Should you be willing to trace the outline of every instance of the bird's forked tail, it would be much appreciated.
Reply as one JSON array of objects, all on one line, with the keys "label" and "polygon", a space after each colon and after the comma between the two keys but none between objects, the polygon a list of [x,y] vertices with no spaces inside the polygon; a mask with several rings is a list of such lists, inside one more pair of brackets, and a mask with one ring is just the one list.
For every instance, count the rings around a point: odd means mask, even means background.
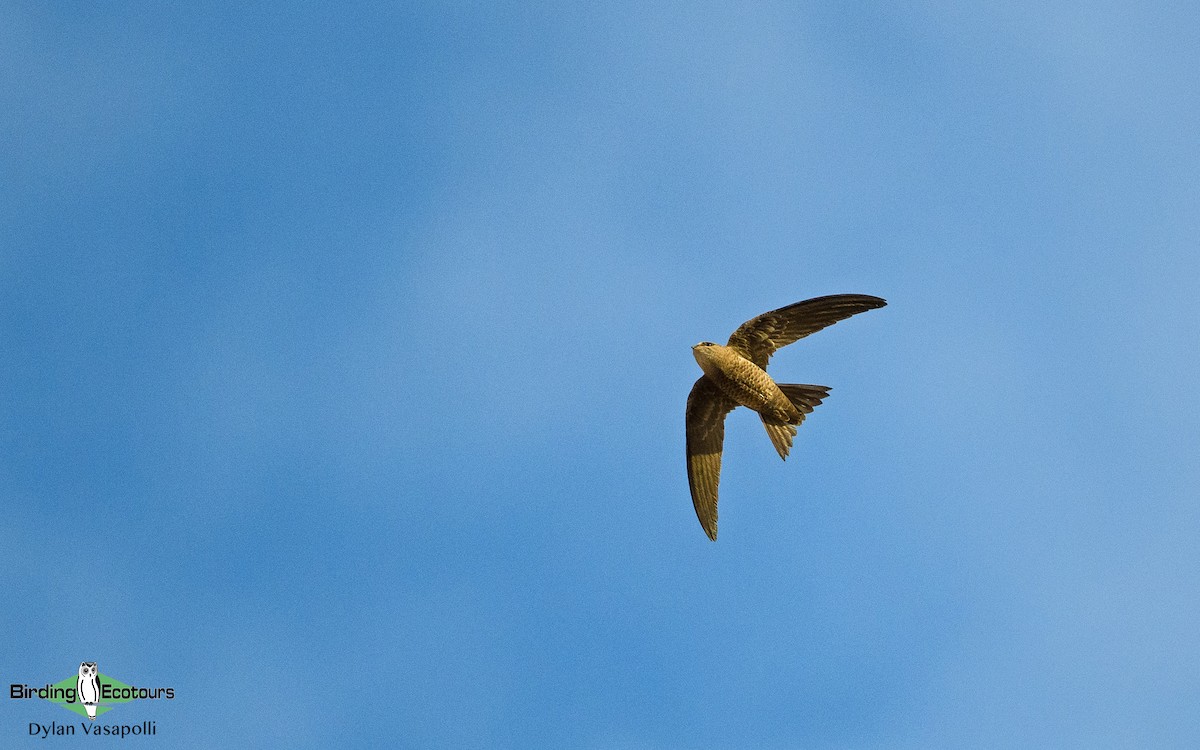
[{"label": "bird's forked tail", "polygon": [[792,445],[797,426],[802,423],[805,416],[813,411],[829,393],[830,387],[801,384],[778,384],[779,388],[799,412],[799,419],[791,423],[769,422],[766,417],[762,417],[764,426],[773,444],[781,458],[786,459]]}]

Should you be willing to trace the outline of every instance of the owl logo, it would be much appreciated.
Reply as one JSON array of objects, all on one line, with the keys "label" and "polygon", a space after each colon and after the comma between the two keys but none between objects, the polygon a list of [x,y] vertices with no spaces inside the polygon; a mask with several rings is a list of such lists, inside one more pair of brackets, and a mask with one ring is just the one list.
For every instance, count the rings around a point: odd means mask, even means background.
[{"label": "owl logo", "polygon": [[100,696],[100,688],[97,664],[93,662],[85,662],[80,665],[78,672],[77,689],[78,700],[84,705],[89,719],[94,721],[96,717],[97,704]]}]

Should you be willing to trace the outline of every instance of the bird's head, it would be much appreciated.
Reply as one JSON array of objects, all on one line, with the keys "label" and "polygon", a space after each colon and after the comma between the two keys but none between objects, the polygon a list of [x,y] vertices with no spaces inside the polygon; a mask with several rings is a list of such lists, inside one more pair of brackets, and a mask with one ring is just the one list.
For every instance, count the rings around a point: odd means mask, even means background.
[{"label": "bird's head", "polygon": [[692,347],[693,355],[697,362],[707,373],[711,362],[719,348],[717,344],[705,341],[697,344]]}]

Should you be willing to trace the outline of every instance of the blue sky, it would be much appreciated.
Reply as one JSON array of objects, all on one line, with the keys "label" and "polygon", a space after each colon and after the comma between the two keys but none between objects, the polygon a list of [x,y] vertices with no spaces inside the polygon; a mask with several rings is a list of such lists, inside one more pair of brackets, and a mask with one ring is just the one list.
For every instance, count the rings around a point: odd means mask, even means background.
[{"label": "blue sky", "polygon": [[[1,681],[39,685],[66,677],[84,659],[127,684],[175,687],[175,701],[115,708],[111,722],[155,720],[168,746],[665,748],[1189,747],[1200,734],[1200,561],[1197,498],[1200,181],[1199,11],[1190,3],[844,3],[515,5],[351,3],[65,4],[12,2],[0,8],[0,498]],[[881,295],[890,303],[777,353],[770,370],[783,381],[832,385],[832,396],[807,420],[785,465],[748,411],[728,418],[719,543],[707,541],[691,508],[683,460],[683,402],[698,372],[690,344],[723,338],[752,315],[808,297],[847,292]],[[72,718],[49,705],[2,701],[2,744],[28,742],[26,724]]]}]

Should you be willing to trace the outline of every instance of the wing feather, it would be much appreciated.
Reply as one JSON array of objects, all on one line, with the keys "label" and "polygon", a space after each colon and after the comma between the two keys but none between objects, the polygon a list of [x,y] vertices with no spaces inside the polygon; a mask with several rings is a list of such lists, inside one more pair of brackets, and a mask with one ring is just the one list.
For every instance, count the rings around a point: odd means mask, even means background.
[{"label": "wing feather", "polygon": [[859,313],[887,305],[885,300],[870,295],[845,294],[820,297],[799,302],[760,315],[742,324],[729,338],[728,345],[736,350],[759,367],[765,368],[771,355],[780,348],[833,324]]},{"label": "wing feather", "polygon": [[716,385],[706,376],[702,376],[695,383],[688,397],[686,412],[687,463],[689,485],[697,517],[709,538],[715,541],[717,534],[717,515],[718,487],[721,464],[725,416],[736,406],[736,402],[724,395]]}]

